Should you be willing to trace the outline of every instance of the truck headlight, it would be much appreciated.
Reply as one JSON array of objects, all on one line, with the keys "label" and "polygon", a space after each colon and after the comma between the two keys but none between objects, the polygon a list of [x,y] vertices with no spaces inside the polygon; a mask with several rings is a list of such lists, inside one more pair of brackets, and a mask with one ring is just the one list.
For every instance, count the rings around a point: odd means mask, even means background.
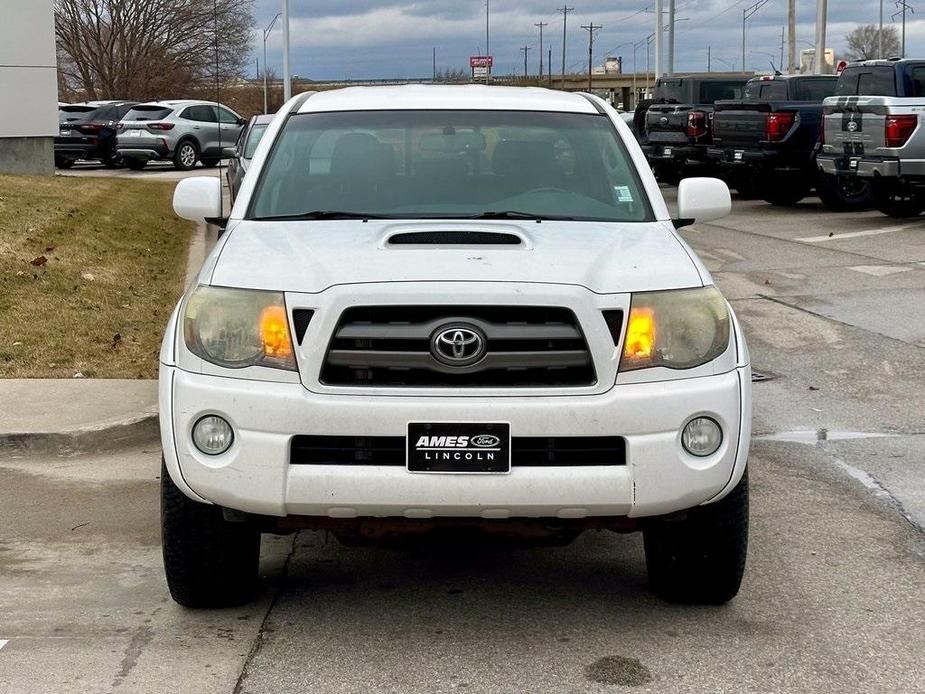
[{"label": "truck headlight", "polygon": [[187,348],[194,354],[211,363],[228,368],[242,368],[250,366],[262,366],[296,371],[296,366],[284,298],[281,293],[262,291],[200,286],[193,293],[187,303],[184,318],[184,337]]},{"label": "truck headlight", "polygon": [[698,288],[633,294],[620,367],[623,371],[659,366],[675,369],[693,368],[715,359],[728,348],[730,324],[726,302],[714,286]]}]

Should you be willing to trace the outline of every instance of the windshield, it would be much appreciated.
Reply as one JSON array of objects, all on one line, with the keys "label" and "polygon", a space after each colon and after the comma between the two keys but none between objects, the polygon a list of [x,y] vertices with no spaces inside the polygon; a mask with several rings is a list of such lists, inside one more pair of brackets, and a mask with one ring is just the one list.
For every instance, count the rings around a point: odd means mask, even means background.
[{"label": "windshield", "polygon": [[244,159],[252,159],[255,151],[267,127],[267,124],[254,124],[249,132],[243,155]]},{"label": "windshield", "polygon": [[595,114],[507,111],[368,111],[291,115],[275,143],[260,179],[250,211],[251,219],[305,216],[336,218],[334,212],[365,216],[405,218],[476,218],[482,215],[616,221],[646,221],[651,215],[631,158],[608,118]]}]

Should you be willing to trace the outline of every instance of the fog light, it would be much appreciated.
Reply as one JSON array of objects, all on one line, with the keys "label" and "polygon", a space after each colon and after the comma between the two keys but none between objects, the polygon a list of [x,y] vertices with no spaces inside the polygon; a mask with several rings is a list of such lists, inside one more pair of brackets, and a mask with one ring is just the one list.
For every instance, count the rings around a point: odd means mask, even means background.
[{"label": "fog light", "polygon": [[218,455],[226,451],[232,445],[234,434],[231,426],[224,418],[214,415],[208,415],[199,419],[193,427],[192,438],[197,449],[206,455]]},{"label": "fog light", "polygon": [[710,456],[717,451],[722,442],[722,431],[718,423],[709,417],[697,417],[690,421],[683,429],[681,438],[684,449],[692,455],[700,457]]}]

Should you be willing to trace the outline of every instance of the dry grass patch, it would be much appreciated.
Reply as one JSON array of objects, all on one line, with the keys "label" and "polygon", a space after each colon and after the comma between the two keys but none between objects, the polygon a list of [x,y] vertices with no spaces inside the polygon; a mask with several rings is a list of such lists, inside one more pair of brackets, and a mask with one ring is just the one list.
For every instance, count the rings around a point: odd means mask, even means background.
[{"label": "dry grass patch", "polygon": [[0,176],[0,377],[72,377],[78,372],[88,377],[155,378],[158,350],[163,328],[183,288],[188,245],[193,225],[174,216],[171,205],[173,183],[112,178],[38,177]]}]

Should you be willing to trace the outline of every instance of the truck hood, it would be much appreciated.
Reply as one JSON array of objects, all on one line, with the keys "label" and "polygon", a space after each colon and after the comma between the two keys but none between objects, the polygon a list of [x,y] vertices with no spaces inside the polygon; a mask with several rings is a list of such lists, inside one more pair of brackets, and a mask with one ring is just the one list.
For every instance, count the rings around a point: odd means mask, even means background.
[{"label": "truck hood", "polygon": [[[630,223],[558,222],[513,224],[505,222],[412,222],[340,220],[336,221],[237,222],[226,235],[203,268],[200,280],[211,285],[294,292],[317,293],[336,285],[359,283],[449,281],[508,282],[533,282],[582,286],[596,293],[617,293],[702,286],[706,278],[668,222]],[[479,233],[494,234],[495,243],[473,242]],[[504,235],[505,245],[497,245],[499,234]]]}]

